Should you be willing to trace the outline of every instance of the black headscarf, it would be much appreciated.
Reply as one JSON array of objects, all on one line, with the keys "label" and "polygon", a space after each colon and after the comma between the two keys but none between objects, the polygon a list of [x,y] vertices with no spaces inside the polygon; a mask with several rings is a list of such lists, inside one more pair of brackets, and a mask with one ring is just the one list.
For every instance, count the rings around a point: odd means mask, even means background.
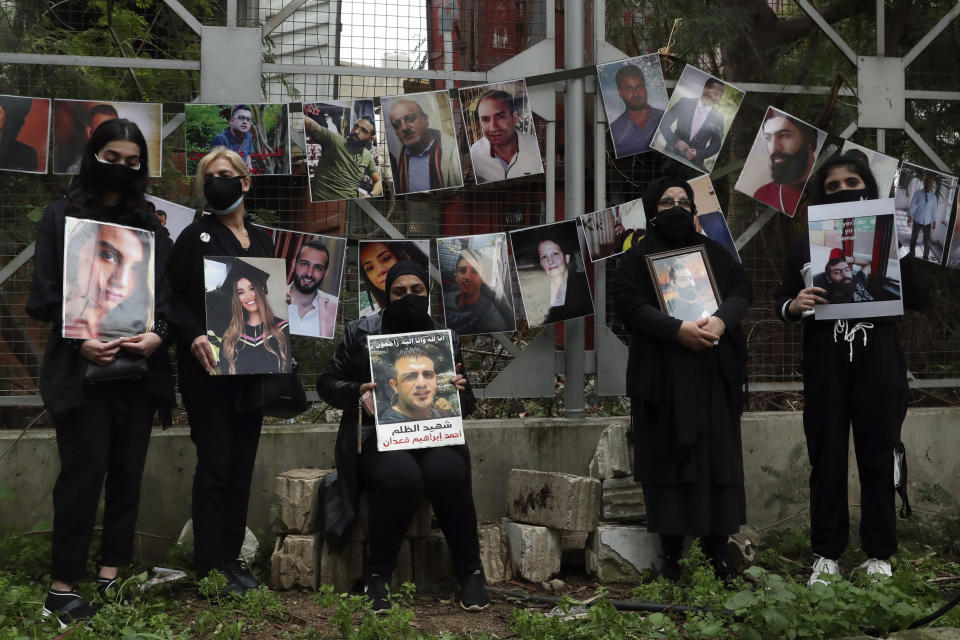
[{"label": "black headscarf", "polygon": [[[697,232],[694,223],[694,217],[697,213],[692,189],[688,182],[675,176],[664,176],[653,181],[647,188],[643,197],[644,211],[647,217],[647,233],[648,243],[654,252],[703,243],[704,237]],[[675,206],[660,212],[657,205],[664,193],[672,187],[679,187],[683,189],[691,203],[689,211],[679,206]]]},{"label": "black headscarf", "polygon": [[385,284],[385,291],[387,298],[386,305],[382,313],[382,328],[385,333],[400,333],[433,330],[435,326],[428,312],[428,297],[409,294],[395,301],[390,301],[390,292],[395,281],[403,275],[414,275],[428,288],[429,277],[425,267],[414,261],[404,260],[392,265],[387,274]]}]

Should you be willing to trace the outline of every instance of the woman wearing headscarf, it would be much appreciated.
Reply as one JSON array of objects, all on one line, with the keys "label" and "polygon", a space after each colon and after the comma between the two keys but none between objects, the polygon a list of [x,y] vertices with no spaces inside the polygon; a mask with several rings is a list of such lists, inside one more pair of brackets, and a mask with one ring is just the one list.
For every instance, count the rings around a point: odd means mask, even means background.
[{"label": "woman wearing headscarf", "polygon": [[[168,355],[162,344],[168,335],[169,291],[164,274],[172,243],[144,199],[148,178],[147,144],[139,128],[129,120],[115,119],[101,125],[93,133],[82,156],[80,172],[73,178],[66,197],[51,203],[44,213],[36,240],[34,279],[25,310],[32,318],[52,324],[39,377],[40,394],[55,426],[60,468],[53,492],[53,524],[51,585],[43,607],[44,615],[55,615],[62,625],[91,618],[96,613],[75,587],[86,576],[89,550],[101,493],[105,494],[97,587],[103,598],[116,582],[120,568],[131,563],[142,476],[154,415],[159,410],[162,423],[169,426],[174,398]],[[148,332],[143,324],[151,310],[139,308],[139,333],[107,340],[94,337],[63,338],[64,279],[76,278],[77,264],[64,266],[65,216],[125,226],[153,233],[155,240],[153,325]],[[144,249],[136,233],[124,243],[112,235],[99,235],[85,250],[90,262],[85,274],[91,298],[119,300],[125,290],[122,264],[127,261],[142,262]],[[90,375],[118,367],[125,358],[138,362],[146,358],[145,372],[132,377],[92,382]],[[122,227],[100,227],[116,231]]]},{"label": "woman wearing headscarf", "polygon": [[258,381],[256,376],[217,375],[217,361],[207,335],[204,277],[204,257],[209,256],[273,258],[274,247],[270,236],[245,216],[245,197],[252,184],[246,164],[238,154],[223,147],[216,147],[199,161],[196,174],[197,189],[214,215],[203,216],[183,230],[174,245],[169,271],[174,304],[173,321],[177,329],[177,351],[179,384],[197,454],[192,497],[192,511],[194,535],[194,565],[199,578],[214,570],[220,571],[227,579],[226,591],[239,594],[259,585],[239,557],[246,530],[246,520],[253,470],[263,418],[258,410],[243,410],[244,404],[237,401],[251,396]]},{"label": "woman wearing headscarf", "polygon": [[[643,200],[648,219],[647,234],[620,258],[613,281],[614,308],[631,335],[627,375],[627,394],[631,397],[634,446],[634,478],[643,483],[649,530],[659,534],[664,552],[663,574],[674,581],[678,576],[684,535],[698,536],[719,577],[726,582],[734,577],[722,554],[728,535],[737,532],[746,517],[740,427],[740,419],[746,373],[746,338],[739,324],[753,301],[752,285],[743,269],[722,246],[696,232],[694,223],[695,209],[693,191],[686,181],[670,176],[657,179],[646,190]],[[651,254],[704,244],[722,300],[714,315],[694,321],[680,321],[661,310],[645,257]]]},{"label": "woman wearing headscarf", "polygon": [[[363,396],[376,387],[371,378],[367,336],[445,329],[428,315],[428,273],[419,263],[402,260],[390,268],[385,280],[385,289],[389,295],[386,308],[373,315],[350,322],[327,371],[318,377],[317,388],[320,398],[343,411],[335,448],[337,481],[325,490],[325,501],[339,502],[341,517],[324,523],[327,540],[335,544],[343,540],[356,519],[359,489],[369,491],[368,559],[366,564],[365,591],[376,612],[389,608],[387,589],[405,533],[423,495],[430,500],[449,546],[461,592],[460,606],[469,611],[478,611],[490,604],[480,560],[476,516],[472,493],[469,452],[465,445],[385,452],[377,451],[375,421],[364,410],[361,429],[362,451],[358,454],[357,428]],[[465,417],[475,409],[475,400],[467,381],[460,373],[462,358],[457,337],[454,332],[454,352],[458,373],[452,381],[460,393],[461,412]]]},{"label": "woman wearing headscarf", "polygon": [[[909,396],[905,362],[899,337],[899,316],[875,317],[867,319],[816,320],[813,316],[814,305],[828,303],[827,278],[819,272],[821,265],[811,265],[809,237],[803,235],[793,238],[775,298],[775,313],[785,322],[803,321],[803,339],[804,429],[811,468],[810,483],[811,546],[816,557],[808,583],[823,582],[825,574],[839,574],[838,561],[848,544],[849,528],[847,462],[851,424],[861,486],[861,541],[868,558],[860,567],[869,575],[892,575],[889,558],[897,549],[894,473],[896,449],[900,448],[900,434]],[[813,204],[832,204],[879,198],[878,187],[864,156],[856,151],[831,156],[810,181]],[[904,307],[917,311],[927,307],[930,300],[929,285],[919,272],[917,259],[906,250],[899,261]]]}]

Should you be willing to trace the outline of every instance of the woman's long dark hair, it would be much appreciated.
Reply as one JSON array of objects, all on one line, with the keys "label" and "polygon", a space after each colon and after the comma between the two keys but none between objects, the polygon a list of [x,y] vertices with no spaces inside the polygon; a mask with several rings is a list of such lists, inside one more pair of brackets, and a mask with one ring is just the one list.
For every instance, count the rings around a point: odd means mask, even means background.
[{"label": "woman's long dark hair", "polygon": [[[137,124],[125,119],[113,119],[102,122],[93,133],[88,141],[81,161],[79,173],[71,181],[67,194],[68,202],[67,215],[80,218],[91,218],[133,226],[154,231],[160,226],[155,214],[151,212],[144,197],[149,175],[149,163],[147,143]],[[95,156],[107,143],[118,140],[134,142],[140,148],[140,167],[135,176],[121,193],[117,208],[120,212],[118,217],[107,220],[102,216],[100,200],[103,192],[96,180],[97,160]]]}]

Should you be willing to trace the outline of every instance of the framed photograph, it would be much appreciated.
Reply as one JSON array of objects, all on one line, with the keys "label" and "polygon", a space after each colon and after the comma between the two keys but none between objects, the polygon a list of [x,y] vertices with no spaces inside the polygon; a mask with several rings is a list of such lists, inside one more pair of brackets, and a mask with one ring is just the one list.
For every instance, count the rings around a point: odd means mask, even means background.
[{"label": "framed photograph", "polygon": [[[360,240],[358,250],[358,294],[359,316],[363,317],[375,314],[385,307],[389,297],[386,287],[386,277],[389,270],[396,263],[405,260],[411,260],[417,263],[430,273],[430,241],[426,239],[420,240]],[[426,284],[430,288],[430,281]]]},{"label": "framed photograph", "polygon": [[388,451],[465,444],[459,393],[452,382],[456,375],[452,336],[450,329],[399,334],[368,336],[367,341],[371,370],[371,379],[377,383],[374,399],[378,451]]},{"label": "framed photograph", "polygon": [[42,98],[35,98],[7,95],[0,95],[0,170],[34,173],[46,173],[47,169],[51,110],[51,100]]},{"label": "framed photograph", "polygon": [[189,177],[195,174],[198,161],[214,147],[223,146],[238,153],[244,161],[251,175],[291,175],[289,109],[288,104],[250,103],[221,105],[201,104],[185,104],[186,156],[186,173]]},{"label": "framed photograph", "polygon": [[791,217],[794,215],[804,189],[826,138],[825,132],[793,116],[769,106],[734,189]]},{"label": "framed photograph", "polygon": [[619,205],[580,216],[587,248],[592,262],[600,261],[620,254],[629,249],[635,240],[645,236],[646,218],[641,198]]},{"label": "framed photograph", "polygon": [[221,375],[288,373],[292,371],[293,361],[287,313],[284,260],[277,258],[244,258],[228,256],[204,258],[205,299],[207,335],[217,362],[217,373]]},{"label": "framed photograph", "polygon": [[441,276],[445,322],[446,326],[462,335],[470,335],[514,331],[516,327],[506,233],[496,233],[470,236],[437,239],[439,268]]},{"label": "framed photograph", "polygon": [[302,118],[311,202],[333,201],[382,196],[384,172],[381,167],[378,149],[378,118],[372,98],[352,100],[334,100],[304,104]]},{"label": "framed photograph", "polygon": [[707,318],[715,312],[722,301],[704,245],[699,245],[645,256],[662,311],[675,318],[685,321],[696,321],[702,318]]},{"label": "framed photograph", "polygon": [[667,92],[658,52],[596,66],[598,78],[611,138],[616,159],[648,151],[668,101]]},{"label": "framed photograph", "polygon": [[154,320],[154,233],[142,229],[67,216],[65,220],[63,266],[62,336],[66,338],[111,340],[115,338],[136,336],[152,329]]},{"label": "framed photograph", "polygon": [[161,176],[162,158],[162,127],[163,105],[156,103],[139,103],[99,101],[59,100],[53,101],[53,174],[79,174],[82,157],[89,139],[98,126],[108,120],[121,118],[133,121],[138,127],[146,140],[149,156],[149,175],[156,178]]},{"label": "framed photograph", "polygon": [[895,179],[894,196],[896,207],[897,233],[900,244],[908,249],[916,258],[942,265],[949,265],[953,261],[960,260],[960,255],[950,255],[949,233],[955,225],[956,209],[954,205],[957,189],[958,177],[903,161]]},{"label": "framed photograph", "polygon": [[808,207],[809,237],[812,273],[812,284],[826,290],[825,297],[830,303],[816,305],[814,312],[817,320],[903,315],[902,291],[895,224],[894,198],[888,198]]}]

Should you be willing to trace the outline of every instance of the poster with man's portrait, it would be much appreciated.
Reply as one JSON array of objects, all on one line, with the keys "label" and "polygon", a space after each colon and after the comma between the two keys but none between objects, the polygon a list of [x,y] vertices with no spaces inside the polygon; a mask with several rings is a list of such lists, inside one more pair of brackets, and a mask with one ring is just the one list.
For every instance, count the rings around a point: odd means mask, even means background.
[{"label": "poster with man's portrait", "polygon": [[896,206],[897,234],[901,246],[909,247],[910,253],[916,258],[942,265],[948,264],[951,258],[946,250],[949,241],[948,234],[955,224],[954,218],[956,211],[954,205],[957,189],[957,177],[903,161],[895,179],[894,196]]},{"label": "poster with man's portrait", "polygon": [[65,220],[62,325],[62,336],[66,338],[111,340],[115,338],[136,336],[152,329],[154,320],[154,234],[142,229],[67,216]]},{"label": "poster with man's portrait", "polygon": [[395,192],[399,195],[464,186],[460,162],[460,156],[450,94],[445,90],[397,96],[380,97]]},{"label": "poster with man's portrait", "polygon": [[244,258],[228,256],[220,257],[211,256],[204,258],[205,303],[207,336],[217,363],[216,374],[224,375],[291,373],[293,365],[286,300],[286,264],[282,258]]},{"label": "poster with man's portrait", "polygon": [[646,233],[646,217],[641,198],[618,205],[580,216],[585,241],[591,260],[595,262],[619,255],[627,250]]},{"label": "poster with man's portrait", "polygon": [[804,189],[826,138],[825,132],[793,116],[773,107],[769,107],[735,186],[736,190],[791,217],[794,215]]},{"label": "poster with man's portrait", "polygon": [[598,78],[615,157],[620,158],[648,151],[668,102],[667,92],[658,52],[643,56],[597,65]]},{"label": "poster with man's portrait", "polygon": [[710,317],[718,308],[722,301],[704,245],[702,245],[654,254],[649,254],[646,259],[662,311],[679,320],[695,322],[701,319]]},{"label": "poster with man's portrait", "polygon": [[188,207],[150,195],[146,195],[145,198],[154,208],[154,212],[163,227],[164,226],[170,235],[172,241],[176,241],[182,231],[193,222],[197,211],[194,208]]},{"label": "poster with man's portrait", "polygon": [[695,224],[697,231],[723,246],[739,264],[741,260],[737,250],[711,179],[709,175],[703,175],[688,181],[694,193],[694,200],[697,212],[695,219]]},{"label": "poster with man's portrait", "polygon": [[446,326],[462,335],[470,335],[514,331],[516,327],[506,234],[497,233],[437,239],[438,258],[441,277],[445,322]]},{"label": "poster with man's portrait", "polygon": [[186,176],[195,175],[198,161],[215,147],[225,147],[239,154],[251,175],[291,175],[289,113],[289,104],[248,103],[223,105],[185,104],[186,158]]},{"label": "poster with man's portrait", "polygon": [[385,335],[367,336],[372,379],[377,385],[373,392],[378,452],[464,444],[462,413],[458,391],[455,385],[457,377],[451,330],[432,331]]},{"label": "poster with man's portrait", "polygon": [[49,128],[51,113],[51,103],[50,99],[24,97],[8,95],[0,95],[0,170],[33,173],[46,173],[49,142]]},{"label": "poster with man's portrait", "polygon": [[745,92],[688,64],[680,76],[650,147],[701,172],[710,174],[744,96]]},{"label": "poster with man's portrait", "polygon": [[879,196],[883,198],[890,196],[892,188],[900,162],[897,158],[886,155],[855,143],[849,140],[845,140],[840,153],[845,154],[850,151],[855,151],[861,153],[871,172],[877,184]]},{"label": "poster with man's portrait", "polygon": [[284,259],[286,266],[286,290],[288,295],[287,314],[291,334],[319,338],[333,338],[336,329],[340,294],[346,260],[346,238],[303,233],[266,227],[261,227],[274,239],[275,257]]},{"label": "poster with man's portrait", "polygon": [[53,174],[79,174],[82,160],[88,141],[94,132],[103,122],[120,118],[128,120],[137,125],[144,137],[147,146],[149,177],[160,177],[162,164],[162,104],[100,101],[58,100],[53,101]]},{"label": "poster with man's portrait", "polygon": [[378,149],[378,114],[372,99],[334,100],[304,104],[302,118],[311,202],[333,201],[360,198],[381,197],[385,175]]},{"label": "poster with man's portrait", "polygon": [[372,315],[385,308],[389,299],[389,293],[386,289],[386,277],[389,270],[396,263],[405,260],[415,261],[429,273],[430,265],[430,240],[363,240],[359,242],[358,252],[359,274],[359,289],[358,296],[360,317]]},{"label": "poster with man's portrait", "polygon": [[543,171],[540,148],[537,140],[533,116],[527,98],[526,81],[521,79],[459,89],[464,126],[470,148],[470,153],[476,184],[483,184],[534,175],[541,175]]},{"label": "poster with man's portrait", "polygon": [[949,242],[950,249],[947,253],[946,259],[942,265],[956,269],[960,268],[960,214],[960,201],[958,201],[957,209],[954,210],[954,223]]},{"label": "poster with man's portrait", "polygon": [[811,264],[810,282],[805,284],[823,288],[828,304],[817,304],[814,311],[816,320],[903,315],[901,279],[895,225],[894,199],[887,198],[808,207],[809,237]]},{"label": "poster with man's portrait", "polygon": [[515,260],[519,285],[527,322],[530,328],[594,314],[594,308],[580,238],[580,224],[574,219],[510,232],[510,239]]}]

